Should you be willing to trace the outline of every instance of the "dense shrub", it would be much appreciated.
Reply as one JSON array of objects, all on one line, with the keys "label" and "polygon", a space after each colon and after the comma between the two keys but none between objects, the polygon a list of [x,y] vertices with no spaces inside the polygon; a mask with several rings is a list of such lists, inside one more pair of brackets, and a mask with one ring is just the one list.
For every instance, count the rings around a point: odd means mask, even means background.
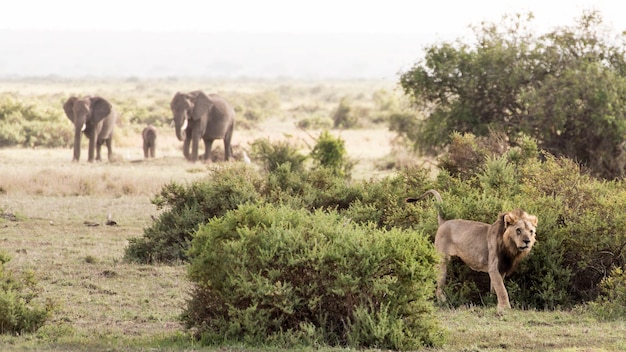
[{"label": "dense shrub", "polygon": [[130,239],[125,255],[127,260],[150,263],[155,262],[166,262],[173,263],[187,260],[186,251],[196,229],[214,216],[221,216],[227,211],[247,202],[282,204],[298,209],[302,208],[311,211],[317,209],[344,210],[360,199],[364,189],[359,184],[351,185],[342,177],[336,175],[328,168],[298,172],[291,171],[288,164],[283,164],[273,172],[265,174],[257,174],[252,169],[234,165],[216,171],[204,181],[197,181],[188,186],[173,183],[166,185],[152,201],[160,209],[165,209],[150,227],[145,229],[143,237]]},{"label": "dense shrub", "polygon": [[354,165],[354,163],[348,159],[344,141],[340,137],[335,138],[327,131],[323,131],[318,138],[315,146],[311,152],[311,156],[316,163],[316,167],[324,167],[330,169],[334,173],[340,176],[348,178]]},{"label": "dense shrub", "polygon": [[205,343],[241,342],[253,346],[266,345],[289,346],[300,344],[315,346],[325,344],[358,348],[411,349],[440,344],[441,332],[432,315],[430,302],[435,274],[434,265],[438,258],[429,240],[414,231],[379,230],[371,226],[360,226],[333,212],[299,210],[267,204],[263,206],[245,205],[200,227],[192,242],[189,275],[196,287],[183,317],[188,328],[195,328]]},{"label": "dense shrub", "polygon": [[9,272],[5,271],[4,266],[10,259],[8,256],[0,252],[0,333],[5,334],[19,334],[33,332],[40,328],[47,320],[52,310],[52,306],[49,304],[42,306],[35,303],[38,293],[33,275],[28,273],[24,273],[20,276],[16,276]]},{"label": "dense shrub", "polygon": [[272,143],[267,139],[256,139],[251,146],[252,147],[251,156],[254,160],[259,162],[263,166],[264,170],[271,172],[277,169],[280,165],[288,163],[290,166],[290,170],[296,172],[304,170],[304,163],[307,158],[306,156],[301,154],[289,141],[281,141]]},{"label": "dense shrub", "polygon": [[598,318],[605,320],[622,320],[626,318],[626,273],[623,269],[618,267],[613,270],[609,276],[602,280],[600,284],[601,294],[595,301],[589,303],[588,307]]},{"label": "dense shrub", "polygon": [[159,209],[165,209],[150,227],[145,229],[143,237],[129,239],[129,245],[124,252],[127,260],[147,263],[158,262],[170,262],[185,261],[187,257],[186,252],[195,230],[202,224],[214,217],[222,216],[229,210],[234,209],[242,204],[259,202],[261,198],[259,192],[261,181],[258,174],[248,167],[239,165],[223,168],[219,167],[211,169],[210,174],[207,180],[193,182],[189,187],[174,182],[166,185],[152,201]]}]

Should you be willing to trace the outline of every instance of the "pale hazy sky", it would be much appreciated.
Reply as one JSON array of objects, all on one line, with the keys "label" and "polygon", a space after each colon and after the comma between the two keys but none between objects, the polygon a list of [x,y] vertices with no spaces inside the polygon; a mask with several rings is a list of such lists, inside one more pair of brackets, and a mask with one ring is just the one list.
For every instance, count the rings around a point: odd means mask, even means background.
[{"label": "pale hazy sky", "polygon": [[397,78],[397,73],[412,66],[422,55],[424,46],[462,38],[474,39],[469,26],[480,26],[481,21],[497,22],[506,14],[534,12],[535,18],[532,23],[538,34],[546,33],[558,26],[573,25],[585,10],[599,10],[605,22],[616,34],[626,30],[626,18],[619,0],[338,0],[133,0],[8,0],[0,2],[0,76],[201,76],[220,77]]},{"label": "pale hazy sky", "polygon": [[438,35],[445,35],[466,32],[469,24],[477,24],[484,20],[496,21],[505,13],[533,11],[538,27],[552,28],[556,25],[572,23],[572,19],[580,15],[583,9],[597,9],[601,11],[606,21],[620,31],[626,28],[626,17],[623,11],[623,3],[618,0],[434,0],[427,1],[407,0],[224,0],[217,1],[207,0],[112,0],[102,1],[68,0],[21,0],[4,2],[0,6],[0,29],[59,29],[82,30],[90,29],[105,30],[234,32],[356,33],[416,33]]}]

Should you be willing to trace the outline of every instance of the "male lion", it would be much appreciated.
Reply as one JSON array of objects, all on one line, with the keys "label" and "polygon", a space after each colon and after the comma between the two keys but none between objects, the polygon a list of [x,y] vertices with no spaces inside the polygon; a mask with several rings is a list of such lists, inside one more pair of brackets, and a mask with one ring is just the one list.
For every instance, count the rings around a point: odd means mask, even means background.
[{"label": "male lion", "polygon": [[[529,214],[520,209],[509,212],[499,214],[497,220],[491,225],[485,223],[461,219],[447,220],[443,219],[439,210],[438,215],[438,221],[439,225],[434,242],[435,247],[442,255],[443,259],[439,266],[439,275],[436,292],[437,300],[446,301],[442,289],[446,278],[447,264],[451,256],[459,256],[472,270],[489,273],[492,289],[496,292],[498,303],[498,312],[511,307],[507,292],[503,282],[504,277],[514,271],[521,260],[528,255],[535,241],[537,217]],[[442,198],[436,190],[429,190],[417,198],[405,198],[407,203],[415,202],[431,194],[436,198],[437,202],[442,203]]]}]

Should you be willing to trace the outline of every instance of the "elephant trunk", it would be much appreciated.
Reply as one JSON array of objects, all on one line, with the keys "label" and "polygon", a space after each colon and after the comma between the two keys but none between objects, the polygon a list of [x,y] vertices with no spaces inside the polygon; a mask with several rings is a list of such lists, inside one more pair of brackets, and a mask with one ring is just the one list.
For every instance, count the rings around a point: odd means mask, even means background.
[{"label": "elephant trunk", "polygon": [[188,124],[186,117],[184,120],[183,118],[182,127],[180,124],[176,124],[176,135],[179,141],[183,141],[186,137],[186,131]]},{"label": "elephant trunk", "polygon": [[73,154],[73,161],[79,161],[80,155],[81,149],[80,151],[81,145],[81,136],[84,124],[80,125],[76,125],[75,128],[75,132],[73,148],[74,153]]},{"label": "elephant trunk", "polygon": [[179,141],[183,141],[185,138],[185,131],[178,127],[176,127],[176,135]]}]

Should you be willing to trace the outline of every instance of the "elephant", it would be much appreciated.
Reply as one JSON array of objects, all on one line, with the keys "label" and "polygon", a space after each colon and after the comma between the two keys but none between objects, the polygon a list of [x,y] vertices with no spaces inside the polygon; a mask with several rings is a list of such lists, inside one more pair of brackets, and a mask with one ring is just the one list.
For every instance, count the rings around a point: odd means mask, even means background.
[{"label": "elephant", "polygon": [[235,114],[233,107],[221,97],[215,94],[206,94],[200,90],[187,93],[177,92],[172,100],[170,105],[173,115],[176,135],[179,141],[183,141],[183,153],[186,159],[194,162],[198,160],[198,147],[200,138],[204,140],[205,148],[204,161],[210,161],[210,154],[213,141],[217,139],[224,139],[225,160],[229,160],[232,153],[231,142],[234,128]]},{"label": "elephant", "polygon": [[156,143],[157,135],[157,131],[155,127],[151,125],[149,125],[143,129],[142,134],[143,142],[144,158],[155,158]]},{"label": "elephant", "polygon": [[98,96],[88,96],[80,98],[73,96],[67,100],[63,106],[66,115],[74,124],[75,128],[73,148],[73,161],[78,162],[80,158],[81,146],[81,132],[83,132],[89,140],[88,161],[93,163],[94,159],[94,150],[96,153],[95,160],[100,162],[101,158],[100,152],[102,144],[106,143],[108,151],[108,160],[111,161],[112,155],[112,143],[113,133],[117,118],[117,115],[111,104],[103,98]]}]

